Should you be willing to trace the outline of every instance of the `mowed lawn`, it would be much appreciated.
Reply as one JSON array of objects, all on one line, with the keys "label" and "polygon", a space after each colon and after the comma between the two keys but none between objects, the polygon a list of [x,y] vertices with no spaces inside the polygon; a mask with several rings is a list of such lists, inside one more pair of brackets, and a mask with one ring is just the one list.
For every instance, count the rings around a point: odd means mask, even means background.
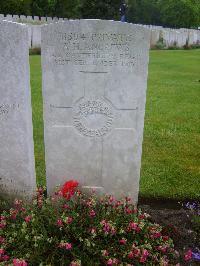
[{"label": "mowed lawn", "polygon": [[[150,198],[177,199],[200,198],[200,50],[193,50],[187,51],[180,50],[176,51],[151,51],[150,55],[149,74],[144,135],[140,190],[140,196]],[[37,178],[38,184],[45,185],[45,171],[44,154],[43,131],[42,104],[40,56],[30,56],[33,115],[34,135]]]}]

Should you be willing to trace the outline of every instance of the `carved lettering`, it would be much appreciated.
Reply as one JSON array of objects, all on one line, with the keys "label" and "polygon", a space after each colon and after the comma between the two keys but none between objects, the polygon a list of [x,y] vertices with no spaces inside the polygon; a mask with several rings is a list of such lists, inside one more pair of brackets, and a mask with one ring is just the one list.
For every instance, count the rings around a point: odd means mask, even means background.
[{"label": "carved lettering", "polygon": [[10,112],[15,110],[19,108],[19,104],[0,104],[0,116],[8,114]]},{"label": "carved lettering", "polygon": [[51,54],[52,59],[56,65],[62,65],[93,66],[114,67],[116,66],[132,68],[135,64],[135,55],[131,51],[131,47],[133,47],[134,37],[133,35],[124,34],[120,33],[111,33],[107,32],[103,33],[95,33],[93,32],[84,34],[80,33],[69,33],[57,32],[57,40],[59,43],[58,49]]}]

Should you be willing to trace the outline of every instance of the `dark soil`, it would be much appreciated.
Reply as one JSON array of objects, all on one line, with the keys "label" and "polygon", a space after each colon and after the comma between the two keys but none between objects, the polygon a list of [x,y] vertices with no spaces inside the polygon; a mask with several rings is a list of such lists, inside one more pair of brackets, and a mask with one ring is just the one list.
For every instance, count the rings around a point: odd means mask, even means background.
[{"label": "dark soil", "polygon": [[[154,222],[158,223],[164,227],[164,233],[170,236],[174,240],[175,248],[182,256],[184,251],[191,249],[196,252],[200,249],[200,235],[198,231],[195,231],[192,221],[193,214],[192,214],[191,210],[185,209],[183,207],[179,202],[165,200],[155,200],[139,199],[138,207],[151,216],[150,219]],[[200,262],[194,262],[189,265],[200,265]]]}]

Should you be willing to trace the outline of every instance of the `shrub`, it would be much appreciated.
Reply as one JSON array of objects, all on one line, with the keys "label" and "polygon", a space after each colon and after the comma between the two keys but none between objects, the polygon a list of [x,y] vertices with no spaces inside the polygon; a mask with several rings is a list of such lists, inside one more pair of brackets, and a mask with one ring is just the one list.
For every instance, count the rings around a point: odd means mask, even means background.
[{"label": "shrub", "polygon": [[33,48],[29,49],[29,55],[41,55],[41,48],[37,47],[39,48]]},{"label": "shrub", "polygon": [[45,198],[42,188],[38,188],[37,195],[29,205],[25,205],[21,200],[15,200],[13,208],[8,211],[4,211],[0,217],[0,260],[4,266],[9,264],[21,266],[32,265],[69,265],[73,266],[80,265],[176,265],[177,253],[174,248],[172,239],[166,235],[162,235],[162,227],[149,221],[149,215],[138,210],[127,197],[121,200],[117,200],[112,196],[107,195],[99,199],[94,193],[87,195],[77,189],[77,183],[73,181],[69,181],[51,197]]},{"label": "shrub", "polygon": [[159,39],[156,44],[154,48],[155,49],[161,50],[166,49],[166,44],[163,38],[164,37],[159,37]]}]

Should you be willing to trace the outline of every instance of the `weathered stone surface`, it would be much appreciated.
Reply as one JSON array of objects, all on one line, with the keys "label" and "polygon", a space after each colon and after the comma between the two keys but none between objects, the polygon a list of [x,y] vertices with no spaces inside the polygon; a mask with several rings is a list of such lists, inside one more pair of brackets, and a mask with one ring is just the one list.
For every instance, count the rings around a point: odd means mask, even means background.
[{"label": "weathered stone surface", "polygon": [[40,48],[41,46],[41,27],[43,26],[37,25],[31,25],[32,31],[32,48]]},{"label": "weathered stone surface", "polygon": [[7,14],[5,18],[5,20],[9,21],[13,21],[13,19],[12,15],[8,14]]},{"label": "weathered stone surface", "polygon": [[0,196],[17,197],[30,197],[35,190],[36,186],[34,162],[33,138],[32,127],[31,100],[30,91],[29,68],[28,41],[28,31],[26,26],[12,22],[0,21],[0,106]]},{"label": "weathered stone surface", "polygon": [[52,192],[56,186],[72,178],[78,180],[84,188],[94,188],[101,193],[111,193],[119,197],[125,194],[131,196],[137,202],[141,160],[147,78],[148,52],[150,36],[149,30],[142,27],[120,22],[93,20],[81,20],[73,21],[69,20],[44,26],[42,30],[42,59],[45,136],[47,181],[48,193]]}]

